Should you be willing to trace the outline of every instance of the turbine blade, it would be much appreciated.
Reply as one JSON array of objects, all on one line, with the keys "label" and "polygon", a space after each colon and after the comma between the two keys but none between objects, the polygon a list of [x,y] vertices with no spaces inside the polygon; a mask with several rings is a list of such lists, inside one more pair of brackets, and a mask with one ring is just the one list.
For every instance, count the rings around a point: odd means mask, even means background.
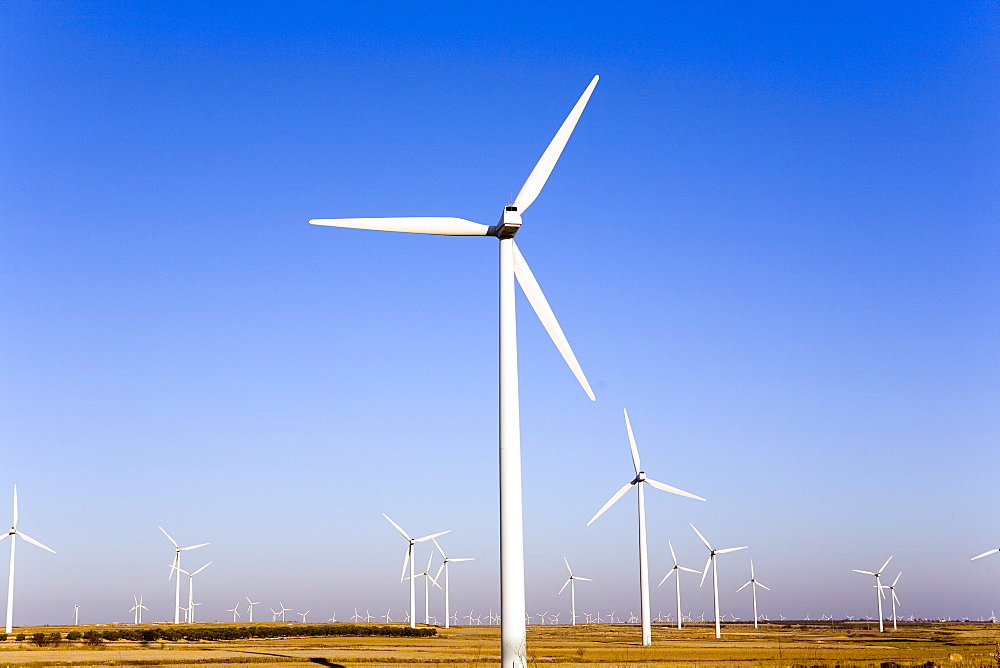
[{"label": "turbine blade", "polygon": [[18,505],[16,483],[13,488],[13,504],[12,521],[12,525],[15,529],[18,521]]},{"label": "turbine blade", "polygon": [[175,548],[179,548],[179,545],[162,527],[158,527],[168,539],[174,546]]},{"label": "turbine blade", "polygon": [[433,539],[432,537],[432,542],[433,542],[438,551],[441,555],[443,559],[447,560],[447,558],[441,547],[434,537]]},{"label": "turbine blade", "polygon": [[627,492],[633,485],[631,482],[627,483],[615,493],[607,503],[588,521],[587,526],[591,524]]},{"label": "turbine blade", "polygon": [[412,540],[404,530],[390,518],[384,513],[382,514],[392,526],[396,528],[399,533],[408,541]]},{"label": "turbine blade", "polygon": [[0,537],[0,542],[1,542],[11,536],[13,534],[8,533],[1,536]]},{"label": "turbine blade", "polygon": [[534,202],[550,175],[578,121],[600,77],[595,76],[581,96],[563,123],[526,180],[514,201],[514,205],[521,214]]},{"label": "turbine blade", "polygon": [[637,476],[641,470],[640,459],[632,428],[630,422],[627,412],[627,409],[623,409],[625,422],[629,441],[630,450],[635,470]]},{"label": "turbine blade", "polygon": [[191,546],[180,548],[179,549],[183,551],[186,550],[190,550],[209,545],[211,543],[206,542],[206,543],[199,544]]},{"label": "turbine blade", "polygon": [[875,573],[868,571],[856,569],[851,569],[855,572],[874,576],[876,574]]},{"label": "turbine blade", "polygon": [[892,599],[893,599],[897,605],[901,605],[901,603],[898,598],[898,597],[894,591],[891,591]]},{"label": "turbine blade", "polygon": [[698,500],[706,501],[705,499],[694,494],[681,490],[678,488],[665,484],[661,482],[646,478],[645,482],[646,482],[656,488],[679,495]]},{"label": "turbine blade", "polygon": [[697,529],[692,523],[690,525],[706,547],[710,550],[712,550],[711,546],[707,540]]},{"label": "turbine blade", "polygon": [[732,552],[744,549],[747,549],[748,546],[742,546],[738,547],[728,548],[716,550],[716,554],[720,554]]},{"label": "turbine blade", "polygon": [[200,568],[190,574],[191,576],[195,575],[199,573],[206,568],[212,563],[214,562],[210,561],[204,565]]},{"label": "turbine blade", "polygon": [[570,576],[572,579],[572,572],[569,564],[568,563],[568,559],[564,556],[564,561]]},{"label": "turbine blade", "polygon": [[899,580],[899,579],[901,575],[901,571],[896,577],[893,582],[891,586],[891,587],[895,587],[895,586]]},{"label": "turbine blade", "polygon": [[573,578],[572,577],[568,579],[560,589],[557,595],[560,595],[570,583],[571,582]]},{"label": "turbine blade", "polygon": [[682,570],[693,573],[699,574],[703,573],[700,571],[686,567],[680,566],[678,564],[677,569]]},{"label": "turbine blade", "polygon": [[752,581],[749,581],[737,589],[737,593],[752,583]]},{"label": "turbine blade", "polygon": [[533,309],[547,332],[572,372],[590,399],[595,400],[594,394],[579,363],[576,358],[546,299],[518,247],[514,243],[514,270],[516,278]]},{"label": "turbine blade", "polygon": [[357,229],[455,236],[485,236],[489,234],[489,226],[459,218],[447,217],[386,217],[378,218],[311,219],[309,224]]},{"label": "turbine blade", "polygon": [[704,583],[713,558],[713,555],[710,554],[707,560],[704,568],[702,574],[702,578],[699,587],[702,587]]},{"label": "turbine blade", "polygon": [[434,575],[434,580],[437,581],[440,577],[445,567],[446,563],[447,562],[442,562],[435,576]]},{"label": "turbine blade", "polygon": [[992,549],[976,556],[971,558],[971,560],[976,560],[989,555],[1000,552],[1000,548],[995,548],[997,549]]},{"label": "turbine blade", "polygon": [[679,565],[677,560],[675,552],[672,546],[672,544],[668,539],[668,546],[675,566]]},{"label": "turbine blade", "polygon": [[675,569],[671,569],[661,580],[657,586],[661,585],[674,574]]},{"label": "turbine blade", "polygon": [[579,576],[576,576],[572,579],[587,581],[593,581],[593,579]]},{"label": "turbine blade", "polygon": [[410,546],[408,546],[405,553],[400,582],[403,582],[405,578],[410,556]]},{"label": "turbine blade", "polygon": [[447,560],[450,562],[458,562],[475,560],[475,558],[452,558]]},{"label": "turbine blade", "polygon": [[877,572],[877,573],[881,574],[884,570],[893,557],[894,556],[890,556],[882,566]]},{"label": "turbine blade", "polygon": [[768,591],[770,591],[769,587],[766,586],[759,582],[756,582],[756,585],[761,587]]},{"label": "turbine blade", "polygon": [[36,540],[27,535],[22,532],[18,532],[17,535],[28,542],[51,552],[55,555],[55,551]]},{"label": "turbine blade", "polygon": [[428,540],[432,540],[435,538],[450,532],[452,530],[447,530],[445,531],[439,532],[431,535],[425,536],[421,538],[415,539],[414,543],[415,542],[422,542]]}]

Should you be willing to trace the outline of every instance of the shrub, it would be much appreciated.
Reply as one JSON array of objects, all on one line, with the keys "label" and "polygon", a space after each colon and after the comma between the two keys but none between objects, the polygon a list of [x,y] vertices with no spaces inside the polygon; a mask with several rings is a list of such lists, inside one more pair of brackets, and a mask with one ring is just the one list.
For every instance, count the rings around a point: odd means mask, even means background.
[{"label": "shrub", "polygon": [[92,645],[102,645],[102,640],[100,632],[93,630],[89,630],[82,634],[83,639],[87,644]]},{"label": "shrub", "polygon": [[32,642],[36,645],[40,647],[45,646],[48,642],[48,638],[44,632],[38,632],[32,635]]},{"label": "shrub", "polygon": [[82,632],[76,631],[72,631],[67,633],[66,639],[69,641],[76,641],[80,640],[83,636]]},{"label": "shrub", "polygon": [[8,634],[4,632],[0,632],[0,641],[6,641],[8,638]]},{"label": "shrub", "polygon": [[26,637],[24,633],[20,633],[16,635],[15,639],[18,641],[24,641]]}]

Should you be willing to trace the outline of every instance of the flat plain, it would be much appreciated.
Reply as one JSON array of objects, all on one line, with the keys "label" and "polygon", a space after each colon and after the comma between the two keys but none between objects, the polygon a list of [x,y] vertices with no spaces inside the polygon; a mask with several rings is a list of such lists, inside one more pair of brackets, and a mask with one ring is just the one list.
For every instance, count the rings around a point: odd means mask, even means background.
[{"label": "flat plain", "polygon": [[[787,623],[763,625],[758,631],[746,624],[727,624],[721,640],[715,639],[712,624],[693,624],[681,631],[666,625],[654,625],[653,646],[641,647],[638,626],[625,624],[529,626],[529,666],[588,666],[614,668],[721,666],[729,667],[864,666],[988,666],[1000,668],[1000,625],[984,624],[907,623],[896,630],[880,634],[871,622],[835,623]],[[8,640],[0,644],[0,666],[119,666],[206,667],[238,664],[304,666],[422,666],[445,665],[456,668],[491,666],[499,664],[499,628],[495,626],[462,626],[439,630],[436,636],[420,638],[342,636],[211,641],[150,642],[110,641],[96,647],[82,643],[63,641],[56,646],[36,647],[30,640],[32,633],[130,627],[123,625],[86,627],[34,627],[14,629],[27,635],[29,641]]]}]

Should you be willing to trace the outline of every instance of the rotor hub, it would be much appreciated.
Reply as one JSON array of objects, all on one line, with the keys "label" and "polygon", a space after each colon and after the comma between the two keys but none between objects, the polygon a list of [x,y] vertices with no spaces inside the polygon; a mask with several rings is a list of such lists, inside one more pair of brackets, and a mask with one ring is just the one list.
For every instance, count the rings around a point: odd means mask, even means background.
[{"label": "rotor hub", "polygon": [[501,239],[509,239],[515,236],[521,225],[521,216],[516,206],[510,205],[506,206],[500,219],[492,231],[494,235]]}]

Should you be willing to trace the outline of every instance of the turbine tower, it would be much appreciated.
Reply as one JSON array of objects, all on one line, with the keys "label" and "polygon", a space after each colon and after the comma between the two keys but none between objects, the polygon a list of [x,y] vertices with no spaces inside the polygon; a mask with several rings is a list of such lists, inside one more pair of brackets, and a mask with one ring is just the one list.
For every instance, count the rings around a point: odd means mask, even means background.
[{"label": "turbine tower", "polygon": [[566,565],[569,575],[568,579],[559,591],[557,595],[560,595],[565,589],[567,585],[570,586],[571,596],[571,625],[576,625],[575,594],[575,580],[592,581],[592,579],[574,575],[566,558],[564,556],[564,561]]},{"label": "turbine tower", "polygon": [[700,587],[704,584],[709,568],[711,568],[713,573],[714,608],[715,622],[716,638],[721,638],[721,619],[719,605],[719,598],[716,557],[720,554],[746,549],[747,545],[733,548],[717,549],[712,548],[706,538],[691,524],[692,528],[710,552],[703,571]]},{"label": "turbine tower", "polygon": [[414,572],[413,548],[416,543],[434,539],[451,531],[448,530],[415,539],[410,537],[403,529],[384,513],[381,513],[389,522],[408,542],[408,545],[401,574],[400,583],[406,579],[407,568],[409,565],[409,623],[411,628],[416,628],[416,611],[415,606],[416,602]]},{"label": "turbine tower", "polygon": [[705,501],[702,497],[690,493],[648,478],[642,469],[637,448],[627,412],[624,409],[624,416],[632,459],[635,471],[635,478],[618,490],[587,524],[591,524],[633,487],[638,488],[638,536],[640,588],[640,614],[642,629],[642,645],[652,645],[648,577],[648,564],[644,494],[644,483],[665,491],[695,499]]},{"label": "turbine tower", "polygon": [[871,575],[875,577],[875,584],[879,625],[879,631],[884,633],[884,623],[882,605],[882,599],[884,595],[880,581],[880,576],[893,557],[891,555],[881,567],[875,572],[856,569],[851,569],[855,572],[863,574]]},{"label": "turbine tower", "polygon": [[16,486],[15,484],[13,495],[12,526],[8,533],[0,537],[0,541],[10,538],[10,553],[8,586],[6,616],[6,634],[12,633],[13,598],[14,584],[15,550],[16,538],[19,537],[32,544],[42,548],[54,554],[55,551],[23,533],[17,530],[18,514],[18,506]]},{"label": "turbine tower", "polygon": [[457,218],[439,217],[312,219],[311,224],[360,229],[456,236],[490,236],[499,239],[499,403],[501,643],[501,664],[503,668],[523,668],[527,663],[519,411],[514,282],[516,278],[529,302],[558,349],[592,401],[594,395],[556,319],[531,271],[514,242],[514,238],[521,226],[522,216],[542,190],[572,133],[598,81],[596,75],[585,90],[529,175],[512,204],[506,205],[497,224],[489,226]]},{"label": "turbine tower", "polygon": [[761,587],[766,590],[770,591],[769,588],[755,580],[753,562],[751,558],[750,562],[751,574],[751,579],[737,590],[737,593],[746,587],[751,585],[753,602],[754,624],[754,628],[758,629],[758,615],[757,610],[756,587]]},{"label": "turbine tower", "polygon": [[439,580],[443,570],[444,577],[445,621],[444,628],[450,628],[450,604],[448,563],[453,562],[458,562],[474,560],[474,558],[448,558],[441,547],[436,540],[432,538],[433,542],[443,559],[443,561],[435,577],[435,581]]},{"label": "turbine tower", "polygon": [[892,607],[893,630],[897,630],[897,616],[896,607],[899,602],[899,600],[895,592],[895,587],[901,575],[901,571],[896,577],[891,585],[887,586],[883,586],[883,589],[889,589]]},{"label": "turbine tower", "polygon": [[680,571],[685,571],[698,574],[702,573],[696,570],[681,566],[678,563],[672,544],[668,540],[668,545],[674,564],[673,568],[669,571],[660,582],[658,586],[662,585],[671,575],[676,575],[675,579],[677,614],[677,628],[682,630],[683,615],[681,611]]},{"label": "turbine tower", "polygon": [[[180,552],[195,549],[210,544],[208,543],[203,543],[182,548],[162,527],[158,527],[168,539],[175,548],[175,555],[168,580],[175,575],[175,571],[180,571]],[[175,597],[174,624],[180,624],[180,576],[178,572],[175,584]]]}]

